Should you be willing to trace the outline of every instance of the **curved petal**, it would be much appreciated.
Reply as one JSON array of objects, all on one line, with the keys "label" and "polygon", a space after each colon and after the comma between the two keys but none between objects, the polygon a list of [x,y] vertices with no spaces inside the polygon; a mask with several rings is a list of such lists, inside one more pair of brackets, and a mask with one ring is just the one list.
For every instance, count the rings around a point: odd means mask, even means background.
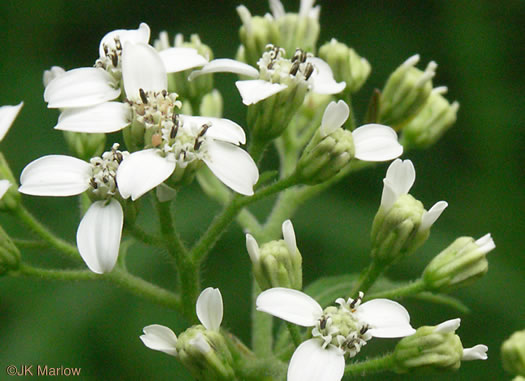
[{"label": "curved petal", "polygon": [[424,212],[422,216],[421,224],[419,230],[419,231],[423,231],[429,229],[435,222],[446,208],[449,204],[445,201],[439,201],[429,210]]},{"label": "curved petal", "polygon": [[207,64],[200,70],[193,71],[188,78],[190,81],[197,77],[201,75],[220,72],[227,72],[246,76],[250,77],[255,78],[259,76],[259,71],[252,66],[242,62],[231,59],[226,59],[216,59],[211,61]]},{"label": "curved petal", "polygon": [[141,335],[140,338],[146,347],[155,350],[160,351],[172,356],[176,356],[177,354],[176,346],[177,342],[177,337],[173,331],[169,328],[161,325],[153,324],[155,325],[150,325],[143,328],[144,335]]},{"label": "curved petal", "polygon": [[173,73],[182,71],[205,65],[208,63],[208,59],[207,59],[199,54],[196,49],[190,48],[181,48],[173,47],[175,48],[170,48],[160,51],[159,54],[163,62],[166,69],[167,73]]},{"label": "curved petal", "polygon": [[298,346],[293,355],[290,361],[287,376],[287,381],[340,381],[344,375],[345,362],[343,352],[330,344],[326,349],[322,348],[320,340],[316,339],[310,339]]},{"label": "curved petal", "polygon": [[387,161],[395,158],[399,156],[403,153],[403,146],[399,144],[395,131],[390,127],[378,124],[368,124],[358,128],[352,132],[355,148],[355,157],[364,161]]},{"label": "curved petal", "polygon": [[246,234],[246,247],[252,263],[254,263],[254,264],[258,262],[260,257],[260,252],[259,247],[257,242],[253,236],[249,234]]},{"label": "curved petal", "polygon": [[317,321],[321,316],[323,311],[318,302],[308,295],[298,290],[276,287],[278,288],[272,288],[262,292],[258,297],[256,301],[257,310],[268,313],[272,315],[295,324],[306,327],[310,327],[315,325]]},{"label": "curved petal", "polygon": [[257,166],[249,154],[242,149],[232,144],[219,141],[210,140],[208,146],[208,155],[203,160],[216,177],[227,186],[238,193],[249,196],[253,195],[253,187],[258,180],[259,175]]},{"label": "curved petal", "polygon": [[173,172],[176,166],[176,162],[168,157],[162,157],[157,149],[150,149],[135,152],[131,154],[123,160],[118,169],[116,178],[120,194],[125,199],[131,196],[132,200],[135,200],[147,192],[165,181]]},{"label": "curved petal", "polygon": [[66,72],[63,74],[54,78],[46,87],[44,93],[44,99],[48,104],[48,108],[59,108],[86,107],[95,105],[115,99],[120,95],[120,89],[118,85],[118,81],[105,70],[97,68],[78,68]]},{"label": "curved petal", "polygon": [[12,184],[8,181],[10,180],[3,179],[1,180],[0,181],[0,200],[1,200],[9,188]]},{"label": "curved petal", "polygon": [[90,164],[77,158],[61,155],[49,155],[40,158],[32,162],[25,167],[21,174],[19,192],[31,195],[46,196],[68,196],[80,194],[88,189],[92,170]]},{"label": "curved petal", "polygon": [[246,105],[250,105],[258,103],[258,102],[278,93],[287,88],[287,85],[284,84],[272,83],[262,80],[245,80],[241,81],[237,81],[235,84],[242,98],[243,103]]},{"label": "curved petal", "polygon": [[374,299],[360,305],[357,309],[356,314],[359,319],[370,327],[368,331],[373,337],[392,338],[408,336],[414,333],[415,329],[410,326],[410,317],[406,309],[398,303],[387,299]]},{"label": "curved petal", "polygon": [[122,76],[125,92],[128,99],[139,99],[139,89],[146,91],[159,91],[166,90],[168,85],[167,80],[167,73],[164,64],[157,51],[152,47],[146,44],[140,43],[133,43],[129,42],[124,45],[122,56]]},{"label": "curved petal", "polygon": [[390,183],[385,179],[383,181],[383,187],[382,196],[381,200],[380,207],[384,208],[384,210],[390,210],[390,209],[397,199],[399,197]]},{"label": "curved petal", "polygon": [[296,238],[293,226],[291,220],[287,220],[283,222],[282,227],[282,231],[284,240],[287,248],[290,254],[295,254],[297,250],[296,242]]},{"label": "curved petal", "polygon": [[206,132],[206,136],[210,137],[214,139],[235,144],[244,144],[246,140],[246,136],[242,127],[236,123],[228,119],[212,117],[198,116],[180,115],[183,117],[183,121],[188,121],[196,123],[198,125],[202,125],[207,123],[211,123],[211,127]]},{"label": "curved petal", "polygon": [[100,57],[105,57],[104,45],[110,50],[115,50],[115,39],[118,38],[122,47],[127,42],[139,43],[143,43],[147,44],[149,42],[150,34],[150,30],[149,26],[145,23],[141,23],[138,29],[134,30],[127,30],[121,29],[112,31],[106,34],[102,39],[99,45],[99,53]]},{"label": "curved petal", "polygon": [[415,178],[416,174],[413,164],[410,160],[405,160],[397,159],[392,162],[387,170],[385,181],[389,183],[393,190],[397,194],[396,198],[403,194],[407,194],[415,182]]},{"label": "curved petal", "polygon": [[1,142],[13,123],[21,109],[23,105],[23,102],[21,102],[17,105],[13,106],[4,106],[0,107],[0,142]]},{"label": "curved petal", "polygon": [[488,347],[487,346],[482,344],[479,344],[471,348],[467,348],[463,349],[463,352],[462,361],[481,360],[486,360],[488,357],[486,352],[488,351]]},{"label": "curved petal", "polygon": [[121,130],[131,123],[132,113],[129,104],[117,102],[107,102],[90,107],[76,108],[65,109],[59,116],[58,123],[54,128],[58,130],[63,130],[76,132],[95,133],[109,133]]},{"label": "curved petal", "polygon": [[196,313],[199,320],[206,329],[214,331],[218,331],[222,322],[223,314],[223,305],[222,296],[219,289],[210,287],[209,287],[202,291],[197,300],[196,305]]},{"label": "curved petal", "polygon": [[487,253],[491,251],[496,247],[490,233],[488,233],[474,242],[478,245],[479,249],[482,253]]},{"label": "curved petal", "polygon": [[337,102],[333,101],[329,103],[324,112],[321,125],[321,132],[322,136],[326,136],[330,134],[336,130],[343,125],[348,118],[349,114],[349,107],[342,99]]},{"label": "curved petal", "polygon": [[330,67],[326,62],[319,58],[315,57],[311,57],[306,60],[314,65],[315,69],[310,78],[309,81],[312,87],[312,92],[319,94],[336,94],[344,90],[347,84],[344,82],[337,83],[333,77],[333,73]]},{"label": "curved petal", "polygon": [[55,78],[59,76],[60,76],[66,72],[62,67],[56,66],[52,66],[49,70],[45,70],[43,76],[43,83],[44,87],[47,87],[50,82]]},{"label": "curved petal", "polygon": [[76,236],[78,249],[82,258],[91,271],[100,274],[110,272],[114,267],[118,257],[124,217],[122,208],[119,202],[113,199],[108,203],[105,201],[96,201],[91,205],[82,219],[79,225]]},{"label": "curved petal", "polygon": [[434,332],[437,333],[447,333],[454,332],[459,328],[461,321],[460,317],[455,319],[451,319],[437,325],[435,328]]}]

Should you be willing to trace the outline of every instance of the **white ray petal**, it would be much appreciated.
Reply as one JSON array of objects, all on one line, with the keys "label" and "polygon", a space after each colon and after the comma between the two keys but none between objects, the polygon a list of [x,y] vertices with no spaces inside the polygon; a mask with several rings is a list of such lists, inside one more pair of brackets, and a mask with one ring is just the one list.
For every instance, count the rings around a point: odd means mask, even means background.
[{"label": "white ray petal", "polygon": [[246,234],[246,247],[252,263],[254,263],[254,264],[258,262],[260,257],[260,252],[259,247],[257,242],[253,236],[249,234]]},{"label": "white ray petal", "polygon": [[0,142],[2,141],[23,106],[23,102],[20,102],[18,105],[12,106],[9,105],[0,107]]},{"label": "white ray petal", "polygon": [[143,43],[147,44],[149,42],[150,34],[150,30],[149,26],[145,23],[141,23],[138,29],[134,30],[129,30],[121,29],[112,31],[106,34],[102,39],[99,45],[99,53],[100,57],[105,57],[104,46],[105,44],[109,50],[115,50],[115,39],[118,38],[122,47],[127,42],[139,43]]},{"label": "white ray petal", "polygon": [[1,180],[0,181],[0,200],[1,200],[9,188],[12,184],[8,181],[10,180],[3,179]]},{"label": "white ray petal", "polygon": [[216,59],[211,61],[207,64],[200,70],[193,71],[188,78],[191,82],[191,80],[201,75],[214,73],[221,72],[225,72],[237,74],[255,78],[259,76],[259,71],[252,66],[242,62],[231,59],[224,59]]},{"label": "white ray petal", "polygon": [[441,333],[445,334],[446,333],[454,332],[459,328],[461,321],[460,317],[455,319],[451,319],[441,323],[436,326],[434,332],[437,333]]},{"label": "white ray petal", "polygon": [[202,291],[197,300],[196,305],[196,313],[199,320],[206,329],[214,331],[218,331],[222,322],[223,314],[223,305],[222,296],[219,289],[210,287],[209,287]]},{"label": "white ray petal", "polygon": [[320,339],[311,339],[302,343],[295,351],[290,361],[287,376],[287,381],[340,381],[344,375],[345,362],[343,352],[331,345],[323,350]]},{"label": "white ray petal", "polygon": [[173,172],[176,166],[175,160],[169,156],[167,157],[162,157],[157,149],[150,149],[135,152],[131,154],[123,160],[118,169],[116,178],[119,191],[123,198],[127,198],[131,196],[132,200],[135,200],[147,192],[165,181]]},{"label": "white ray petal", "polygon": [[167,73],[164,64],[157,51],[152,47],[146,44],[138,43],[136,44],[129,42],[124,45],[122,56],[122,77],[127,98],[130,99],[138,99],[139,95],[139,89],[146,91],[161,91],[167,89]]},{"label": "white ray petal", "polygon": [[243,128],[236,123],[228,119],[212,117],[198,116],[181,115],[183,121],[189,121],[198,125],[211,124],[211,127],[206,132],[206,136],[218,140],[235,144],[244,144],[246,140],[246,136]]},{"label": "white ray petal", "polygon": [[58,130],[91,133],[109,133],[121,130],[131,123],[132,113],[130,106],[126,103],[114,102],[106,102],[101,104],[90,107],[74,108],[70,108],[65,110],[61,113],[57,124],[54,128]]},{"label": "white ray petal", "polygon": [[406,309],[398,303],[387,299],[375,299],[362,304],[357,308],[356,315],[359,319],[370,327],[368,331],[373,337],[391,338],[409,336],[416,331],[410,326],[410,317]]},{"label": "white ray petal", "polygon": [[236,192],[248,196],[253,195],[253,186],[257,183],[259,175],[257,166],[249,154],[242,149],[234,145],[220,141],[216,141],[210,140],[208,144],[208,155],[203,160],[216,177],[227,186]]},{"label": "white ray petal", "polygon": [[120,245],[123,222],[123,211],[119,202],[113,199],[108,203],[105,201],[96,201],[90,206],[79,225],[76,236],[78,249],[82,258],[91,271],[99,274],[111,272],[117,261]]},{"label": "white ray petal", "polygon": [[283,222],[282,227],[282,231],[284,240],[288,250],[290,254],[295,254],[297,250],[296,242],[296,238],[293,226],[291,220],[287,220]]},{"label": "white ray petal", "polygon": [[256,303],[258,311],[265,312],[282,319],[301,326],[308,327],[314,326],[321,316],[323,311],[318,302],[308,295],[300,291],[292,289],[277,287],[279,288],[272,288],[262,292],[258,297]]},{"label": "white ray petal", "polygon": [[21,174],[19,192],[31,195],[46,196],[68,196],[80,194],[87,190],[89,186],[89,182],[92,172],[91,165],[84,161],[73,157],[61,155],[49,155],[40,158],[32,162],[25,167]]},{"label": "white ray petal", "polygon": [[337,83],[333,77],[333,73],[330,67],[326,62],[319,58],[315,57],[311,57],[306,60],[314,65],[314,71],[310,77],[309,81],[312,87],[312,92],[319,94],[336,94],[344,90],[346,83],[344,82]]},{"label": "white ray petal", "polygon": [[117,98],[120,94],[120,90],[116,79],[103,69],[95,68],[78,68],[66,72],[52,80],[45,89],[44,94],[44,99],[48,104],[48,108],[57,108],[86,107],[96,105]]},{"label": "white ray petal", "polygon": [[383,188],[381,201],[380,206],[386,211],[390,210],[390,209],[395,202],[399,196],[398,195],[395,191],[392,185],[385,179],[383,179]]},{"label": "white ray petal", "polygon": [[397,135],[393,129],[387,126],[376,124],[368,124],[358,128],[352,132],[355,148],[355,157],[364,161],[387,161],[395,158],[399,156],[403,153],[403,147],[399,143],[397,139]]},{"label": "white ray petal", "polygon": [[44,88],[47,87],[50,82],[57,77],[60,76],[66,72],[62,67],[56,66],[52,66],[49,70],[45,70],[43,76],[43,82]]},{"label": "white ray petal", "polygon": [[407,194],[415,182],[415,178],[416,174],[413,164],[410,160],[405,160],[397,159],[392,162],[387,170],[385,180],[392,188],[396,195],[396,198],[404,194]]},{"label": "white ray petal", "polygon": [[287,85],[284,84],[272,83],[262,80],[245,80],[241,81],[237,81],[235,84],[242,98],[243,103],[246,105],[250,105],[255,104],[273,95],[278,93],[287,88]]},{"label": "white ray petal", "polygon": [[486,360],[488,357],[486,352],[488,351],[488,347],[487,346],[482,344],[479,344],[471,348],[467,348],[463,349],[463,352],[462,361],[481,360]]},{"label": "white ray petal", "polygon": [[349,114],[349,107],[342,99],[337,102],[333,101],[329,103],[324,112],[321,125],[321,132],[322,136],[326,136],[330,134],[336,130],[344,124],[348,118]]},{"label": "white ray petal", "polygon": [[474,242],[478,245],[481,252],[486,253],[490,252],[491,251],[496,247],[490,233],[488,233]]},{"label": "white ray petal", "polygon": [[146,346],[151,349],[163,352],[169,355],[173,356],[177,356],[176,343],[177,345],[177,337],[173,331],[169,328],[161,325],[153,324],[155,325],[150,325],[143,328],[144,335],[141,335],[140,338],[144,344]]},{"label": "white ray petal", "polygon": [[424,212],[422,216],[421,224],[419,230],[419,231],[423,231],[429,229],[435,222],[446,208],[449,204],[445,201],[439,201],[429,210]]},{"label": "white ray petal", "polygon": [[208,63],[208,59],[207,59],[199,54],[196,49],[190,48],[181,48],[173,47],[175,48],[170,48],[160,51],[159,54],[165,66],[167,73],[173,73],[182,71],[205,65]]}]

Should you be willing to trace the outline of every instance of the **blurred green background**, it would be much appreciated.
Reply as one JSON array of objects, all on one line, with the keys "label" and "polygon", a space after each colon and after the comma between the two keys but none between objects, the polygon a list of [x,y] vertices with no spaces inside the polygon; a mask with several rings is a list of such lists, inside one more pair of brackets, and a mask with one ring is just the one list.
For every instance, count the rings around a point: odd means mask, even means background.
[{"label": "blurred green background", "polygon": [[[367,94],[384,83],[389,73],[410,55],[420,53],[423,65],[434,59],[439,65],[434,84],[449,86],[448,98],[461,103],[457,124],[440,142],[428,150],[404,155],[415,163],[417,178],[412,193],[429,207],[438,200],[448,200],[449,206],[433,229],[431,238],[417,254],[393,268],[389,275],[398,281],[418,277],[428,260],[459,235],[479,237],[490,231],[498,247],[490,255],[489,274],[471,287],[453,293],[470,306],[472,313],[463,316],[459,333],[466,347],[480,343],[489,345],[487,362],[464,363],[459,372],[405,376],[381,375],[375,379],[454,380],[502,380],[512,378],[503,372],[499,354],[500,343],[516,330],[525,328],[525,243],[525,200],[523,107],[525,42],[523,27],[525,1],[387,1],[322,1],[320,44],[334,37],[352,46],[372,63],[373,73],[356,100],[356,113],[363,115]],[[141,21],[149,23],[153,38],[162,30],[186,35],[198,32],[202,40],[213,48],[216,57],[233,57],[238,45],[237,29],[240,24],[235,9],[239,1],[19,1],[0,1],[1,81],[0,104],[15,104],[24,99],[24,109],[0,147],[17,177],[27,162],[46,154],[67,153],[61,133],[53,130],[58,113],[47,109],[42,96],[42,71],[55,64],[67,69],[92,65],[98,55],[99,40],[108,30],[136,28]],[[138,338],[144,325],[160,323],[180,333],[187,325],[170,310],[152,305],[108,284],[93,282],[64,283],[3,277],[0,281],[0,379],[6,379],[5,368],[10,364],[80,367],[85,380],[189,380],[187,372],[171,357],[145,348]],[[355,175],[306,204],[293,219],[299,247],[303,253],[305,285],[319,276],[359,271],[367,262],[369,228],[379,203],[386,164]],[[224,298],[225,312],[224,324],[246,341],[249,336],[249,261],[240,227],[232,226],[215,248],[204,270],[204,286],[220,287]],[[23,197],[29,209],[64,237],[72,241],[79,221],[76,199]],[[203,198],[195,185],[180,193],[176,207],[181,232],[189,243],[205,229],[217,206]],[[130,268],[139,275],[169,288],[176,282],[165,257],[160,251],[136,244],[130,256]],[[406,301],[414,326],[434,324],[459,316],[457,312],[445,307]],[[243,124],[244,112],[231,75],[218,75],[215,82],[225,97],[225,116]],[[50,251],[29,251],[23,255],[31,263],[43,266],[72,265]],[[23,237],[23,230],[10,218],[1,214],[0,223],[13,236]],[[244,1],[253,14],[263,15],[268,9],[266,1]],[[383,344],[372,341],[363,351],[363,356]],[[298,0],[285,2],[287,10],[298,10]],[[148,224],[148,203],[144,204]]]}]

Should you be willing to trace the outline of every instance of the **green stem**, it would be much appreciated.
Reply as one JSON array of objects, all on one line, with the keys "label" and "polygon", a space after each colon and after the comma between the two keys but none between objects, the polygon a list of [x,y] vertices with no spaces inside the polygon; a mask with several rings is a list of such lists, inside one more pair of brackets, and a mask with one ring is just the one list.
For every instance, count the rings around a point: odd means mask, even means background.
[{"label": "green stem", "polygon": [[248,151],[250,155],[258,165],[262,158],[267,146],[269,142],[265,140],[265,141],[258,139],[252,139],[249,144]]},{"label": "green stem", "polygon": [[299,332],[299,328],[295,325],[291,323],[287,322],[286,323],[287,327],[295,347],[298,347],[301,343],[302,342],[301,333]]},{"label": "green stem", "polygon": [[347,365],[343,374],[353,376],[360,376],[386,371],[392,369],[394,366],[394,357],[392,353],[380,357],[354,363]]},{"label": "green stem", "polygon": [[426,290],[426,285],[422,279],[418,279],[406,285],[393,289],[375,293],[367,295],[365,298],[366,300],[380,298],[384,298],[397,300],[406,297],[416,295]]},{"label": "green stem", "polygon": [[272,355],[273,337],[273,319],[271,315],[256,310],[256,301],[257,297],[261,291],[255,280],[252,280],[252,314],[251,312],[252,320],[252,347],[257,357],[262,358],[270,357]]},{"label": "green stem", "polygon": [[261,359],[257,358],[243,363],[241,367],[236,370],[236,374],[239,378],[238,379],[245,381],[276,381],[285,380],[288,365],[274,357]]},{"label": "green stem", "polygon": [[131,234],[134,238],[148,245],[155,246],[163,246],[164,243],[162,239],[145,231],[138,226],[134,224],[124,226],[125,230]]},{"label": "green stem", "polygon": [[33,232],[45,241],[51,246],[75,260],[80,262],[81,258],[80,255],[76,247],[58,237],[44,226],[26,209],[21,205],[12,212],[20,219],[20,221],[30,228]]},{"label": "green stem", "polygon": [[255,216],[247,209],[242,209],[239,213],[237,217],[237,221],[244,231],[250,232],[252,235],[256,235],[261,230],[261,226],[259,222]]},{"label": "green stem", "polygon": [[47,242],[43,241],[29,240],[12,238],[13,243],[19,248],[35,249],[39,249],[46,248],[50,245]]},{"label": "green stem", "polygon": [[351,290],[350,297],[355,298],[360,290],[361,291],[366,294],[369,289],[375,282],[384,270],[384,266],[378,266],[376,262],[371,262],[369,266],[363,270],[358,279]]},{"label": "green stem", "polygon": [[180,297],[173,293],[122,270],[114,269],[111,273],[100,275],[87,270],[68,270],[44,269],[35,267],[25,264],[21,264],[18,272],[12,274],[16,276],[23,276],[43,279],[48,280],[71,281],[94,280],[105,279],[122,287],[128,291],[134,294],[157,304],[165,306],[176,310],[180,310],[181,304]]}]

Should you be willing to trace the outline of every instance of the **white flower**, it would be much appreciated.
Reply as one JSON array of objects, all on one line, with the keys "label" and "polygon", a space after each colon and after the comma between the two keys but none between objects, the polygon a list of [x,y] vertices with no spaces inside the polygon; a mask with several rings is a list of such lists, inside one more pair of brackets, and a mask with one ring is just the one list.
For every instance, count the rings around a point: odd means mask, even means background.
[{"label": "white flower", "polygon": [[289,60],[282,57],[282,49],[271,47],[258,62],[259,70],[245,63],[230,59],[220,59],[212,60],[201,69],[191,73],[189,81],[200,75],[219,72],[228,72],[257,79],[249,80],[240,80],[235,83],[245,105],[252,105],[284,90],[294,81],[306,81],[313,92],[320,94],[335,94],[341,92],[346,86],[345,82],[336,83],[330,66],[320,58],[310,56],[303,52],[297,52],[293,59]]},{"label": "white flower", "polygon": [[42,157],[32,162],[25,167],[21,175],[19,192],[31,195],[44,196],[68,196],[77,195],[89,190],[100,200],[92,203],[83,217],[77,230],[76,240],[79,253],[90,270],[98,274],[110,272],[115,265],[119,250],[124,216],[120,203],[112,197],[118,191],[115,183],[116,169],[127,153],[118,151],[118,144],[115,144],[111,151],[104,153],[101,158],[93,158],[90,163],[73,157],[61,155],[51,155]]},{"label": "white flower", "polygon": [[[398,141],[396,132],[391,128],[387,126],[379,124],[367,124],[357,128],[351,133],[354,141],[355,157],[360,160],[367,161],[387,161],[395,158],[399,156],[403,153],[403,147]],[[343,125],[349,117],[349,107],[344,101],[340,100],[336,103],[334,100],[328,104],[323,115],[321,126],[321,134],[323,137],[329,135]]]},{"label": "white flower", "polygon": [[[197,316],[204,327],[209,330],[218,332],[223,318],[223,307],[222,296],[219,289],[210,287],[202,291],[197,300],[196,305],[196,310]],[[173,331],[167,327],[157,324],[148,326],[143,329],[144,334],[139,337],[148,348],[166,353],[173,356],[177,356],[177,351],[176,347],[177,341],[177,337]],[[205,353],[211,348],[202,335],[198,335],[191,341],[191,345],[193,345],[202,352]]]},{"label": "white flower", "polygon": [[[463,354],[461,360],[463,361],[482,360],[486,360],[488,357],[486,353],[488,350],[488,346],[481,344],[479,344],[471,348],[463,348]],[[459,318],[455,318],[444,322],[437,325],[434,331],[436,333],[446,333],[455,332],[459,328],[461,320]]]},{"label": "white flower", "polygon": [[339,307],[329,307],[323,310],[319,303],[309,296],[297,290],[282,288],[272,288],[261,293],[258,297],[256,303],[258,311],[265,312],[295,324],[306,327],[312,327],[312,338],[299,345],[291,359],[288,371],[288,381],[338,381],[343,377],[345,363],[344,355],[355,356],[371,337],[391,338],[409,336],[416,331],[411,327],[409,314],[404,307],[393,301],[386,299],[376,299],[361,304],[362,292],[356,300],[351,299],[345,300],[341,298],[336,301]]},{"label": "white flower", "polygon": [[[415,179],[415,170],[411,160],[405,160],[397,159],[391,163],[387,171],[386,177],[383,179],[384,184],[380,207],[384,208],[385,212],[389,210],[398,198],[403,195],[407,194],[414,183]],[[428,230],[435,222],[448,205],[448,203],[444,201],[438,201],[430,210],[423,212],[421,223],[419,229],[421,231]]]},{"label": "white flower", "polygon": [[18,114],[23,106],[23,102],[21,102],[17,105],[13,106],[8,106],[10,105],[0,107],[0,143],[7,133]]}]

